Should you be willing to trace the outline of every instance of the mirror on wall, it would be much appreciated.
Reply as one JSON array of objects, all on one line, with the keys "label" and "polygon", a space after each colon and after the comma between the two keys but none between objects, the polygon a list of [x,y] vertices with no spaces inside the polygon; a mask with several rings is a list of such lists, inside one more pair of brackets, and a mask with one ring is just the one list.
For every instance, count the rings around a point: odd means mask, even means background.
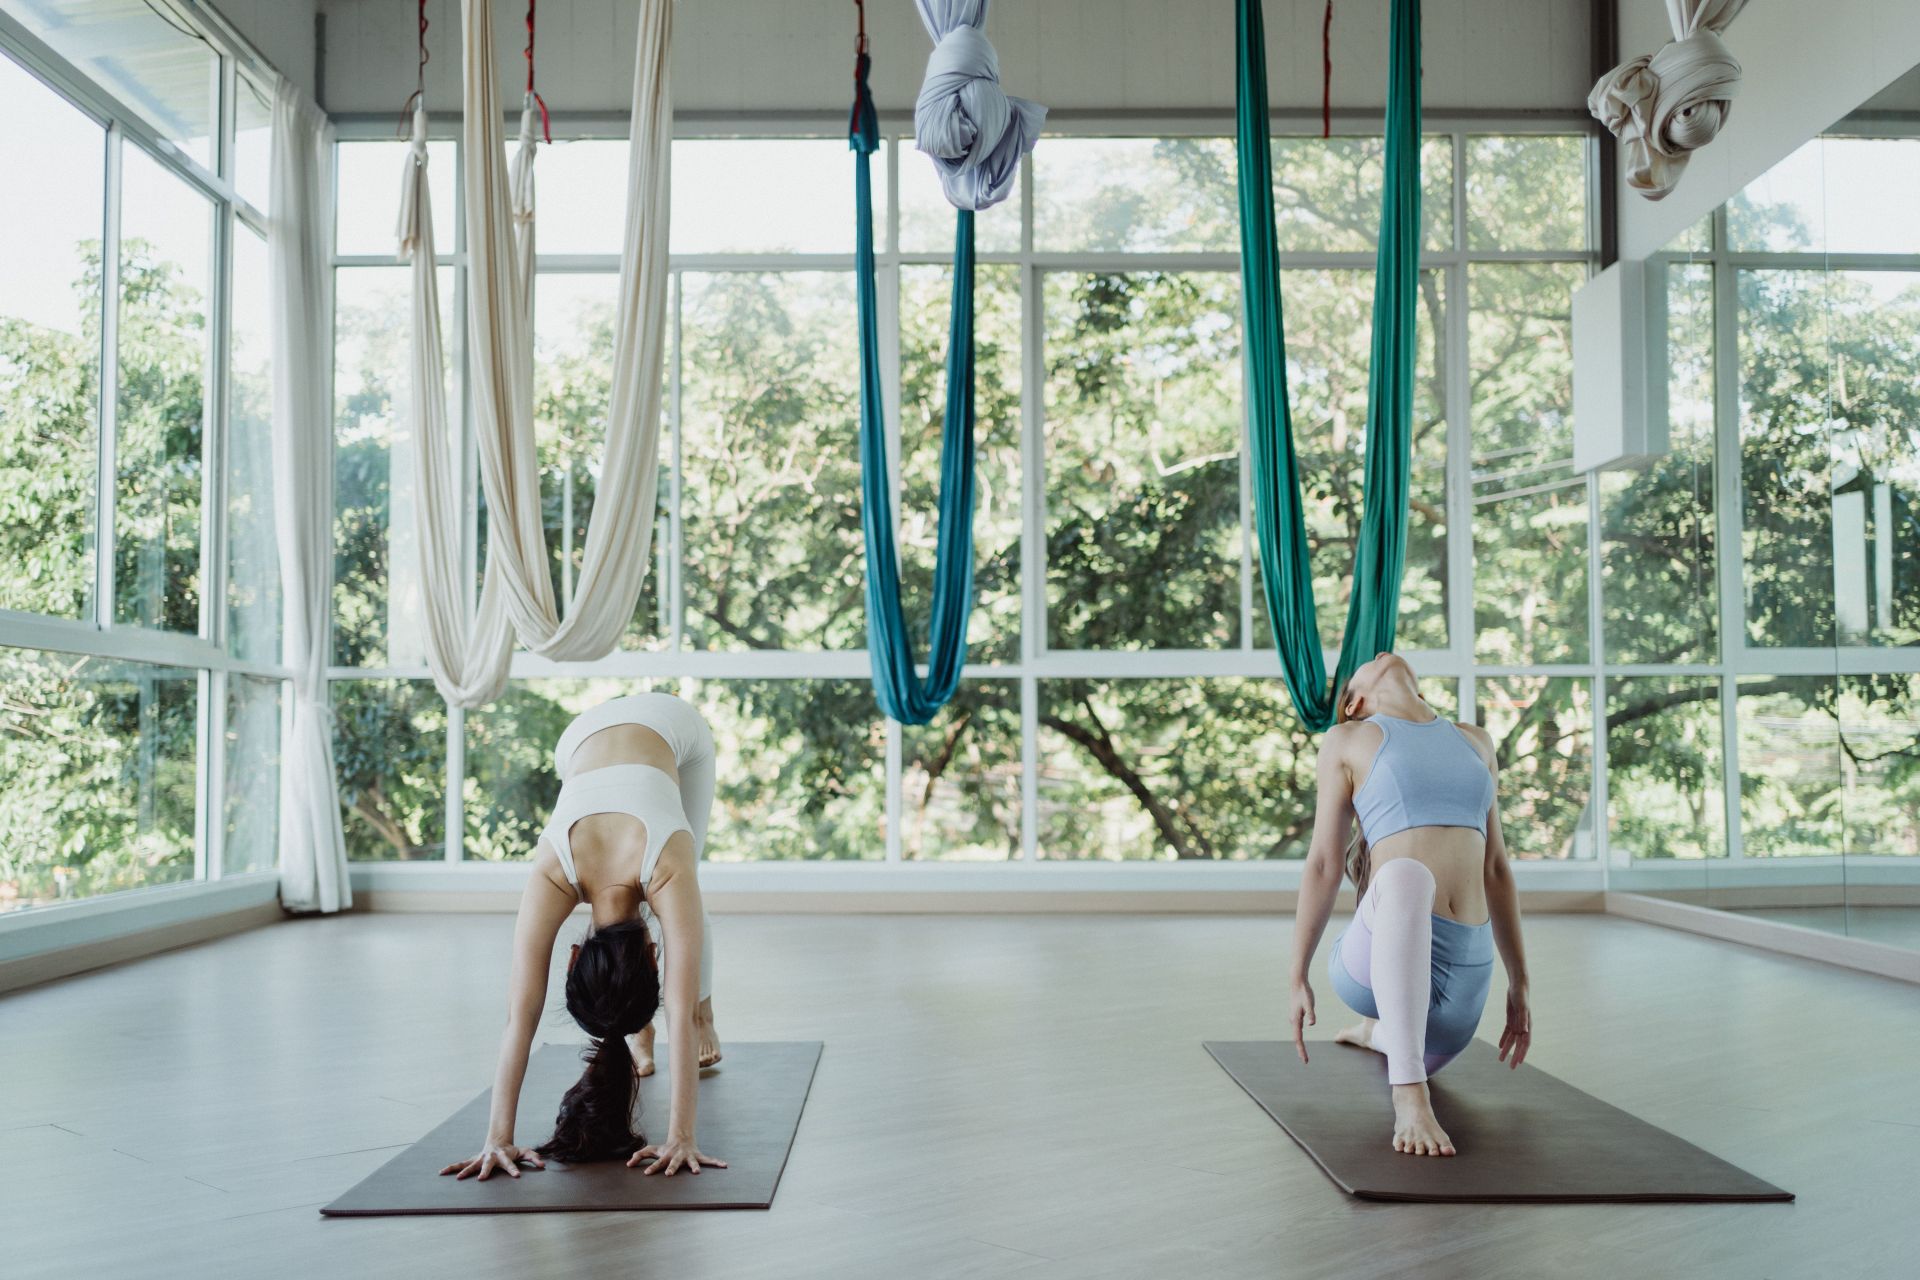
[{"label": "mirror on wall", "polygon": [[1665,326],[1670,449],[1639,471],[1601,476],[1612,887],[1871,941],[1920,949],[1920,217],[1920,67],[1787,156],[1656,257],[1649,322]]}]

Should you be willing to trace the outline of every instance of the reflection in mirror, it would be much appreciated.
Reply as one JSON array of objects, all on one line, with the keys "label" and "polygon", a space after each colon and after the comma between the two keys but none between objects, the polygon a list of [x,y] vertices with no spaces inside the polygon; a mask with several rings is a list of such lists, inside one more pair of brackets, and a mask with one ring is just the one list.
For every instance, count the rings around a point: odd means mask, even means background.
[{"label": "reflection in mirror", "polygon": [[[1661,255],[1672,450],[1640,471],[1602,476],[1602,605],[1609,669],[1634,664],[1607,680],[1608,837],[1614,887],[1692,901],[1746,916],[1912,948],[1920,941],[1920,581],[1920,222],[1920,68],[1776,164]],[[1716,463],[1738,474],[1716,484]]]}]

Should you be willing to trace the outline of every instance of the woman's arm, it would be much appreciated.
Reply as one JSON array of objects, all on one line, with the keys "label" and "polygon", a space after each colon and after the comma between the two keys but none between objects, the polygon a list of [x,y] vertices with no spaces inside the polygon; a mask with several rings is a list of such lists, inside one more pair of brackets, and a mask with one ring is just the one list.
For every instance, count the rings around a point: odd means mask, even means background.
[{"label": "woman's arm", "polygon": [[1312,993],[1307,978],[1310,964],[1335,903],[1343,872],[1343,857],[1352,822],[1352,782],[1344,762],[1344,745],[1352,731],[1338,725],[1324,736],[1317,760],[1317,793],[1315,825],[1298,892],[1293,954],[1290,975],[1293,1034],[1301,1061],[1307,1061],[1303,1027],[1317,1023]]},{"label": "woman's arm", "polygon": [[1499,1044],[1501,1060],[1507,1060],[1511,1052],[1510,1067],[1517,1067],[1529,1051],[1531,1034],[1528,975],[1522,935],[1517,889],[1505,843],[1499,815],[1497,758],[1491,738],[1483,729],[1472,728],[1474,738],[1495,777],[1496,797],[1487,815],[1487,849],[1484,872],[1485,890],[1496,946],[1506,968],[1509,981],[1507,1022]]},{"label": "woman's arm", "polygon": [[724,1163],[701,1154],[695,1140],[699,1072],[694,1014],[700,998],[699,985],[704,914],[694,867],[694,854],[690,837],[680,832],[666,844],[646,895],[661,923],[665,986],[662,995],[668,1020],[670,1109],[667,1141],[646,1146],[627,1161],[630,1167],[647,1162],[647,1174],[663,1170],[670,1176],[682,1167],[697,1175],[703,1165],[725,1167]]},{"label": "woman's arm", "polygon": [[514,1137],[518,1101],[532,1044],[544,1002],[554,940],[578,899],[559,887],[548,873],[550,863],[557,868],[557,858],[543,841],[526,884],[516,920],[508,995],[508,1016],[498,1055],[488,1132],[479,1156],[447,1166],[442,1172],[485,1179],[496,1169],[517,1178],[521,1161],[542,1168],[544,1163],[531,1149],[515,1146]]}]

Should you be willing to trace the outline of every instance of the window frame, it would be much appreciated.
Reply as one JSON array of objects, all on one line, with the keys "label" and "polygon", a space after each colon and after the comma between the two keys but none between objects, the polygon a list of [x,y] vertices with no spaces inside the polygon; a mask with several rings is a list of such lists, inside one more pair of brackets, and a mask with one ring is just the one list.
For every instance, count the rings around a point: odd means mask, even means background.
[{"label": "window frame", "polygon": [[[1597,889],[1602,881],[1603,804],[1598,573],[1588,574],[1589,661],[1519,666],[1476,664],[1473,658],[1472,545],[1473,475],[1467,335],[1467,268],[1479,262],[1574,262],[1597,270],[1600,246],[1597,132],[1592,120],[1567,112],[1429,114],[1422,134],[1449,138],[1453,164],[1451,245],[1422,253],[1421,267],[1442,273],[1448,304],[1435,355],[1446,367],[1449,616],[1447,649],[1408,652],[1423,674],[1453,683],[1463,719],[1474,719],[1477,675],[1569,676],[1584,683],[1593,709],[1589,817],[1567,859],[1518,864],[1530,881]],[[1239,271],[1238,252],[1035,252],[1032,154],[1022,161],[1020,249],[975,254],[980,265],[1009,264],[1019,273],[1022,315],[1021,636],[1015,661],[967,663],[962,678],[1013,680],[1021,691],[1022,825],[1020,855],[1001,863],[906,859],[901,848],[903,735],[895,722],[886,726],[886,836],[884,858],[792,867],[776,862],[713,865],[725,882],[755,887],[825,876],[842,883],[901,884],[900,874],[967,877],[964,886],[1043,887],[1035,875],[1150,877],[1153,888],[1190,874],[1211,887],[1287,887],[1298,879],[1298,862],[1280,860],[1172,865],[1038,857],[1038,684],[1042,679],[1196,676],[1278,678],[1276,657],[1251,643],[1255,573],[1251,535],[1242,538],[1240,643],[1221,650],[1106,651],[1051,649],[1046,643],[1043,277],[1049,272],[1110,269]],[[667,646],[656,651],[619,651],[593,663],[557,663],[518,651],[512,656],[512,678],[625,677],[865,678],[871,673],[865,649],[715,652],[684,649],[678,357],[680,284],[685,271],[853,270],[850,254],[674,254],[663,449],[670,450],[669,576],[663,591],[671,621]],[[1471,249],[1466,214],[1466,156],[1472,134],[1578,135],[1583,142],[1586,248],[1562,250]],[[949,265],[948,254],[900,251],[899,173],[911,156],[911,115],[891,111],[880,116],[886,156],[886,223],[877,229],[876,270],[889,447],[899,519],[900,465],[899,289],[901,267]],[[450,706],[447,725],[446,856],[442,862],[356,862],[358,882],[384,887],[483,884],[450,873],[463,856],[464,711]],[[1072,113],[1050,117],[1050,131],[1076,137],[1231,137],[1230,119],[1213,113]],[[844,120],[828,116],[722,113],[676,118],[674,140],[733,137],[806,139],[843,136]],[[477,455],[464,394],[460,403],[469,585],[478,573],[473,557]],[[609,114],[576,114],[555,120],[556,140],[626,138],[626,120]],[[1289,252],[1288,268],[1373,269],[1372,251]],[[456,245],[438,261],[455,272],[455,302],[444,323],[465,325],[464,212],[455,204]],[[618,254],[539,255],[537,273],[618,271]],[[384,117],[350,116],[335,120],[340,143],[393,140],[393,123]],[[1556,483],[1586,492],[1588,563],[1597,563],[1598,493],[1595,477],[1573,473]],[[421,665],[328,668],[329,680],[431,678]],[[1378,120],[1367,112],[1335,119],[1334,135],[1378,136]],[[1275,112],[1274,134],[1312,135],[1320,122],[1301,113]],[[1240,476],[1242,528],[1252,530],[1244,403]],[[335,270],[392,265],[391,255],[329,255]],[[449,111],[431,122],[430,138],[459,140],[459,116]]]},{"label": "window frame", "polygon": [[[229,878],[256,886],[277,878],[277,871],[225,874],[225,718],[230,677],[242,675],[288,683],[294,673],[284,662],[247,659],[230,654],[227,616],[228,548],[226,471],[231,420],[233,244],[243,229],[268,237],[268,215],[241,195],[234,184],[236,100],[240,70],[270,93],[282,77],[225,21],[197,5],[174,16],[191,23],[218,60],[218,106],[211,166],[203,166],[147,124],[142,116],[6,13],[0,11],[0,58],[6,58],[104,130],[101,255],[99,383],[93,524],[94,584],[86,615],[75,619],[0,608],[0,646],[186,669],[197,672],[195,858],[191,880],[24,908],[0,915],[0,925],[98,913],[103,900],[160,894],[169,902],[193,900],[193,886]],[[206,299],[207,359],[202,432],[199,555],[199,626],[193,635],[115,622],[116,437],[117,433],[119,253],[123,157],[132,146],[211,205],[212,229]],[[282,698],[282,737],[291,721],[291,698]]]}]

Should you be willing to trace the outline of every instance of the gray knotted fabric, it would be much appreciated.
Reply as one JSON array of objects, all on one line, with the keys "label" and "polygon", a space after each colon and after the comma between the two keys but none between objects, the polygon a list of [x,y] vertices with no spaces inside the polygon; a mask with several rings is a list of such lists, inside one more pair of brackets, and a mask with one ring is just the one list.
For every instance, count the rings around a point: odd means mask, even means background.
[{"label": "gray knotted fabric", "polygon": [[1600,78],[1589,95],[1588,108],[1623,143],[1627,184],[1650,200],[1659,200],[1676,187],[1692,152],[1709,143],[1723,126],[1741,75],[1741,66],[1719,35],[1742,9],[1746,0],[1666,0],[1675,40],[1655,53],[1627,61]]},{"label": "gray knotted fabric", "polygon": [[1002,201],[1012,191],[1022,156],[1034,147],[1047,110],[1034,102],[1008,96],[1000,86],[997,54],[983,33],[989,0],[915,0],[924,25],[935,42],[915,109],[915,147],[933,158],[948,200],[959,209],[982,210]]}]

